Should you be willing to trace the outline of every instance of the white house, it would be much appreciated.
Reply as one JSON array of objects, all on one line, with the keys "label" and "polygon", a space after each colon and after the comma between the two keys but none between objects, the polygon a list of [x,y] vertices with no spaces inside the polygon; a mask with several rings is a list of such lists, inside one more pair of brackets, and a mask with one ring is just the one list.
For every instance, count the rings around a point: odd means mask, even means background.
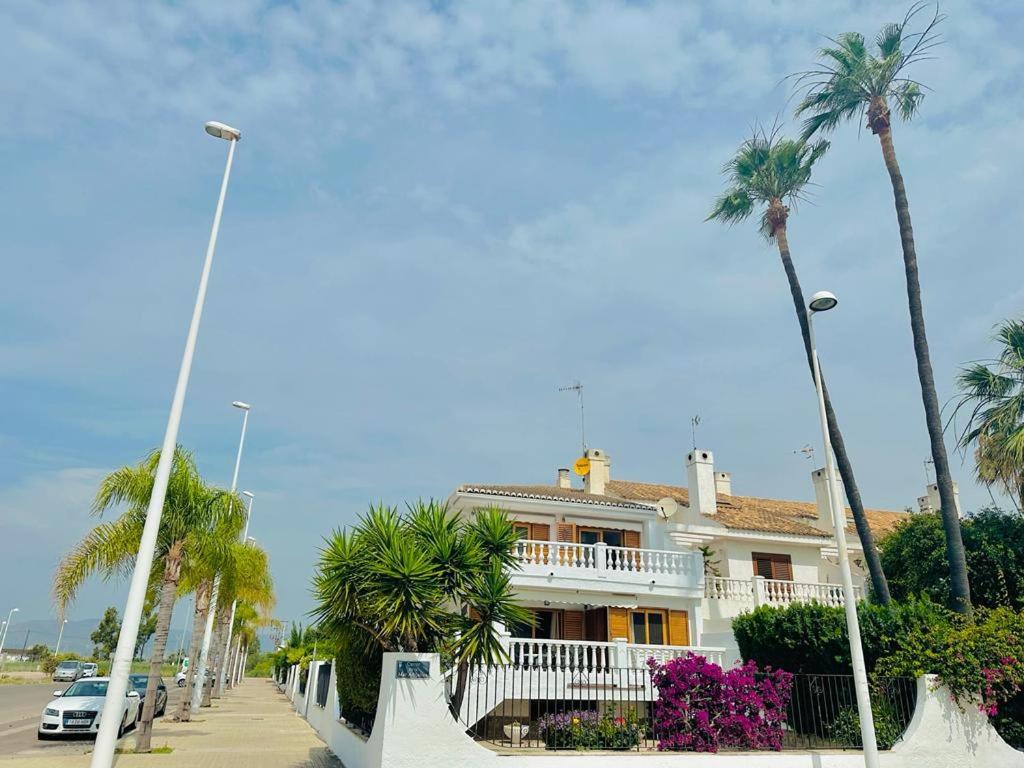
[{"label": "white house", "polygon": [[[611,459],[602,449],[587,450],[590,467],[582,488],[573,488],[569,469],[559,469],[554,485],[464,484],[450,496],[449,506],[466,517],[481,507],[496,506],[507,510],[521,534],[516,553],[522,568],[512,576],[519,600],[535,614],[534,626],[508,627],[514,659],[576,666],[639,666],[647,657],[668,658],[693,647],[728,665],[740,658],[730,622],[741,612],[759,605],[811,600],[841,606],[843,602],[823,470],[812,472],[815,503],[733,495],[730,473],[716,471],[711,451],[693,449],[685,457],[686,486],[612,479]],[[876,538],[891,530],[907,513],[866,509],[866,514]],[[858,535],[848,519],[849,541],[858,591],[863,589],[865,578]]]}]

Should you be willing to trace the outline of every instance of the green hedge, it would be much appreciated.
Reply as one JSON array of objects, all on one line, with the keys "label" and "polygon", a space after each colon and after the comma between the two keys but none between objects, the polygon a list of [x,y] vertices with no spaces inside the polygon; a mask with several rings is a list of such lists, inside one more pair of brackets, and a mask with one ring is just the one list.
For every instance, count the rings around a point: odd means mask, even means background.
[{"label": "green hedge", "polygon": [[362,642],[348,641],[340,644],[334,664],[338,697],[342,716],[350,719],[365,718],[373,718],[376,713],[382,669],[383,654],[378,645],[368,651]]}]

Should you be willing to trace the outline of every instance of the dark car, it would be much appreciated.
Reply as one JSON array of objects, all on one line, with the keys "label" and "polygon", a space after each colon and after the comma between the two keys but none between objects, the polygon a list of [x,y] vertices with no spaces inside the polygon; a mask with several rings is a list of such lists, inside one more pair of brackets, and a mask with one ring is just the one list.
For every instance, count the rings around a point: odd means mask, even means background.
[{"label": "dark car", "polygon": [[[129,675],[129,683],[130,689],[138,692],[141,702],[138,715],[141,717],[148,680],[148,675],[143,673]],[[166,687],[162,678],[158,678],[155,702],[154,716],[159,717],[165,714],[168,696]]]}]

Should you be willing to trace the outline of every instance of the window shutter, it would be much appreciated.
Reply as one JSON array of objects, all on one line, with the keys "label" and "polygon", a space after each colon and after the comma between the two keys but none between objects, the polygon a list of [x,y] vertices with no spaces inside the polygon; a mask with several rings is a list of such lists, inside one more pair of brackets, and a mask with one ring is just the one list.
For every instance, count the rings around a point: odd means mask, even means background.
[{"label": "window shutter", "polygon": [[558,522],[557,525],[557,541],[562,542],[575,542],[575,525],[570,523]]},{"label": "window shutter", "polygon": [[548,524],[540,523],[533,523],[530,525],[531,533],[531,537],[533,540],[544,541],[550,540],[550,527]]},{"label": "window shutter", "polygon": [[690,640],[688,612],[683,611],[669,610],[668,629],[669,644],[675,646],[690,646]]},{"label": "window shutter", "polygon": [[563,640],[583,640],[584,620],[584,615],[583,611],[578,611],[566,610],[563,614]]},{"label": "window shutter", "polygon": [[791,581],[793,580],[791,557],[788,555],[776,555],[773,559],[773,579]]},{"label": "window shutter", "polygon": [[629,639],[628,614],[627,609],[618,607],[608,607],[608,640],[612,641],[618,638]]},{"label": "window shutter", "polygon": [[636,549],[640,548],[640,532],[636,531],[627,530],[623,532],[623,542],[625,547]]},{"label": "window shutter", "polygon": [[753,558],[754,574],[769,579],[773,579],[772,556],[758,553],[753,553]]}]

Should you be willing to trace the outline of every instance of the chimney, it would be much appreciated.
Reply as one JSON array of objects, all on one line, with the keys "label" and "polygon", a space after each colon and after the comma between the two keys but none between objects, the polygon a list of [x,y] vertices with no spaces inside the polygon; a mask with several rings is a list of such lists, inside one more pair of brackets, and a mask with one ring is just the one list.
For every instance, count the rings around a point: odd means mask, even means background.
[{"label": "chimney", "polygon": [[610,458],[602,449],[587,449],[585,455],[590,461],[590,470],[584,479],[584,488],[585,492],[598,495],[604,495],[606,483],[610,480]]},{"label": "chimney", "polygon": [[[930,511],[937,512],[941,511],[941,506],[937,484],[934,483],[927,486],[927,498]],[[954,502],[958,518],[962,518],[963,516],[959,498],[959,492],[957,484],[953,483]]]},{"label": "chimney", "polygon": [[568,489],[571,488],[571,483],[570,470],[567,468],[559,468],[557,471],[557,487],[564,489]]},{"label": "chimney", "polygon": [[[831,530],[834,524],[830,511],[829,494],[827,476],[825,468],[820,468],[812,471],[812,480],[819,519],[827,526],[825,530]],[[845,490],[842,485],[842,480],[836,477],[839,488],[841,502],[844,506],[842,512],[845,516]]]},{"label": "chimney", "polygon": [[698,514],[709,515],[715,515],[717,511],[716,482],[713,464],[713,454],[708,450],[694,449],[686,455],[687,483],[690,509]]},{"label": "chimney", "polygon": [[723,495],[728,496],[732,496],[731,479],[731,473],[727,472],[716,472],[714,476],[715,478],[715,482],[716,496]]}]

